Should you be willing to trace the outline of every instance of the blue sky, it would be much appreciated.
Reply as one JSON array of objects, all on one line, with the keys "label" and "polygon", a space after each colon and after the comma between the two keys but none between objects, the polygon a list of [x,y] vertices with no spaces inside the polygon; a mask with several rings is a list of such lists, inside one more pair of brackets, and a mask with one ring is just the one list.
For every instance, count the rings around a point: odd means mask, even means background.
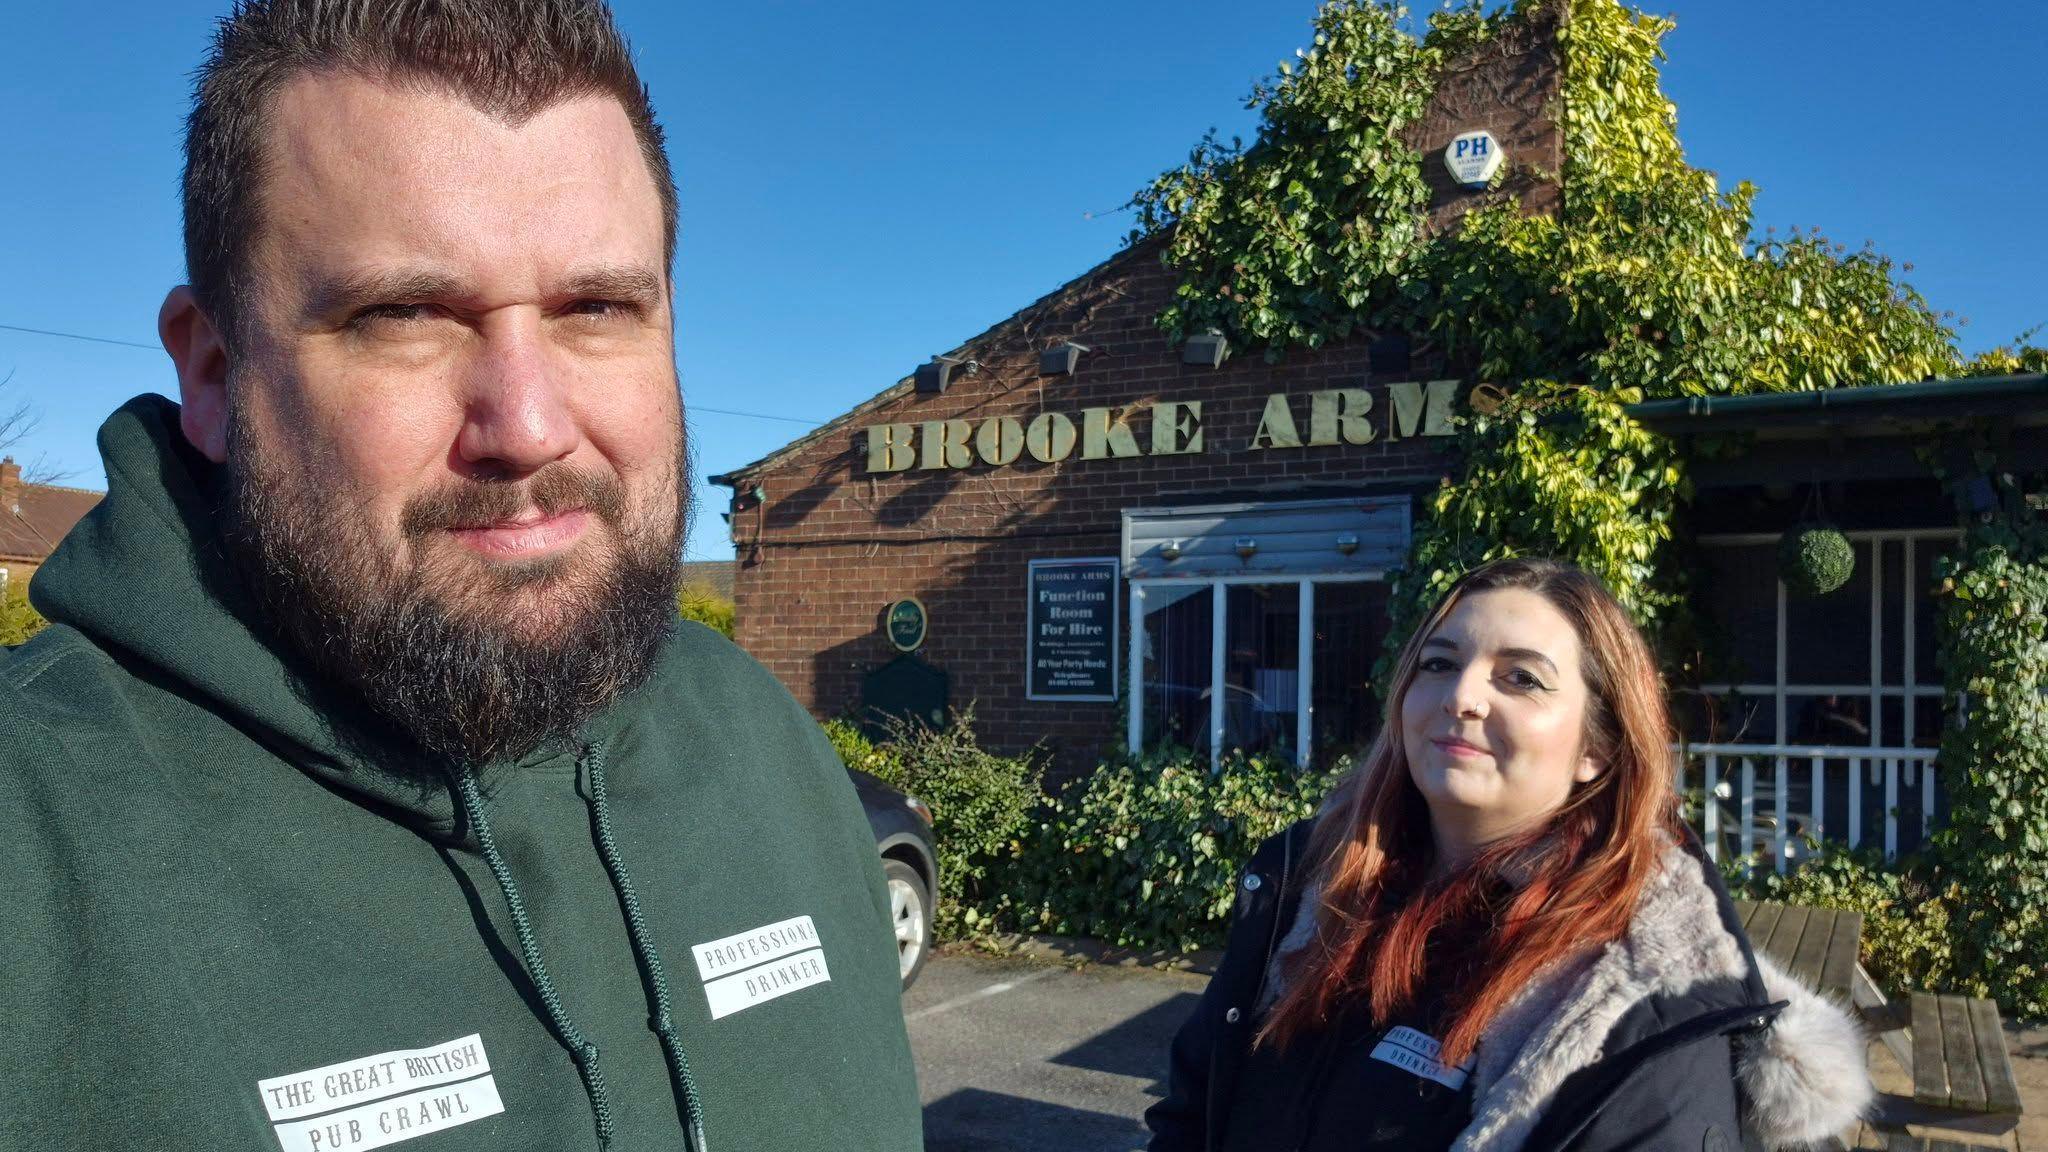
[{"label": "blue sky", "polygon": [[[1044,0],[1028,6],[925,2],[692,4],[615,0],[669,133],[684,208],[678,271],[678,356],[703,476],[758,459],[805,426],[710,409],[824,421],[1115,251],[1131,223],[1118,207],[1156,173],[1179,162],[1207,128],[1250,136],[1249,85],[1308,39],[1311,0]],[[1966,350],[1996,345],[2048,319],[2048,101],[2039,84],[2048,9],[2032,0],[1991,0],[1938,8],[1889,0],[1852,5],[1693,0],[1678,7],[1664,79],[1692,162],[1759,185],[1758,226],[1818,226],[1852,247],[1867,239],[1916,268],[1909,278],[1935,305],[1967,316]],[[175,387],[153,332],[157,305],[182,272],[176,185],[188,73],[201,57],[222,0],[118,0],[103,5],[25,5],[10,13],[0,52],[0,324],[133,341],[145,349],[0,330],[1,401],[31,403],[42,424],[14,453],[71,470],[74,484],[102,485],[93,431],[129,395]],[[702,508],[688,547],[692,558],[727,558],[723,490],[700,484]]]}]

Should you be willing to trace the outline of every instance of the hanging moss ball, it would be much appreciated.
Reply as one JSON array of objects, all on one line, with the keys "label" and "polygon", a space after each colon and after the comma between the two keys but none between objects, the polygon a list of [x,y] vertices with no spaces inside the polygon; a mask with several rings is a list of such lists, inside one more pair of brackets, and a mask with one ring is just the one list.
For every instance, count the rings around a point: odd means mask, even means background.
[{"label": "hanging moss ball", "polygon": [[1801,597],[1817,597],[1836,591],[1848,582],[1854,572],[1855,556],[1853,545],[1838,529],[1824,525],[1808,524],[1794,527],[1783,535],[1779,548],[1780,573],[1790,595]]}]

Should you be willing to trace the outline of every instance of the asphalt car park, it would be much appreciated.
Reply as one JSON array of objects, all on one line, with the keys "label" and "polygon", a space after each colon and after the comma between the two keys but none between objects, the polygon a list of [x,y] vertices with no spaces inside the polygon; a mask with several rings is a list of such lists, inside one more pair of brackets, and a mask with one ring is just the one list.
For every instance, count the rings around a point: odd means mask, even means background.
[{"label": "asphalt car park", "polygon": [[1142,1113],[1163,1094],[1167,1044],[1199,996],[1206,978],[1183,973],[1093,965],[1078,968],[1019,959],[944,954],[933,956],[905,997],[904,1008],[922,1091],[927,1152],[1011,1152],[1024,1149],[1069,1152],[1131,1152],[1147,1143]]}]

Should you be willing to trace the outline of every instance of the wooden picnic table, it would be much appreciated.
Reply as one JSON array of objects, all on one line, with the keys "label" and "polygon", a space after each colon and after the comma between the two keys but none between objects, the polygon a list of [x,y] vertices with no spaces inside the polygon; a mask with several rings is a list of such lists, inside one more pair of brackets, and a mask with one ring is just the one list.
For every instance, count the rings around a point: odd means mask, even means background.
[{"label": "wooden picnic table", "polygon": [[[2023,1110],[1996,1006],[1988,1001],[1960,996],[1918,993],[1895,1005],[1857,968],[1863,915],[1859,912],[1737,900],[1736,909],[1755,951],[1767,956],[1801,982],[1845,1004],[1856,1004],[1866,1024],[1872,1025],[1915,1084],[1911,1098],[1883,1097],[1871,1123],[1896,1137],[1911,1123],[1929,1127],[1960,1127],[1972,1131],[2004,1131]],[[1943,1142],[1922,1142],[1892,1147],[1947,1148]],[[1993,1117],[1993,1127],[1979,1127],[1974,1117]]]},{"label": "wooden picnic table", "polygon": [[1808,986],[1830,995],[1843,1004],[1852,1003],[1863,919],[1861,912],[1739,900],[1734,903],[1753,947]]}]

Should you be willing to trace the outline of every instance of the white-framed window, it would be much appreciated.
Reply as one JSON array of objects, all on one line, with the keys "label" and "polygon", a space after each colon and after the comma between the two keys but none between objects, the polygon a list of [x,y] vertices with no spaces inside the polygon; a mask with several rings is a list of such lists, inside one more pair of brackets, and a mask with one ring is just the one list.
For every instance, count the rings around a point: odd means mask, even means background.
[{"label": "white-framed window", "polygon": [[1778,575],[1778,533],[1702,535],[1701,609],[1727,637],[1734,678],[1702,687],[1717,703],[1714,715],[1689,717],[1692,738],[1723,743],[1909,748],[1937,744],[1947,710],[1935,655],[1935,616],[1930,591],[1935,560],[1957,545],[1961,533],[1952,528],[1844,532],[1855,550],[1855,570],[1846,586],[1817,599],[1790,597]]},{"label": "white-framed window", "polygon": [[1407,497],[1372,497],[1126,511],[1123,556],[1129,583],[1128,748],[1173,744],[1205,754],[1214,768],[1228,750],[1285,755],[1302,767],[1362,749],[1379,722],[1370,677],[1387,625],[1385,572],[1405,556],[1410,526]]},{"label": "white-framed window", "polygon": [[1885,853],[1914,850],[1946,812],[1945,797],[1933,784],[1933,750],[1959,710],[1943,690],[1935,656],[1936,616],[1931,591],[1936,560],[1961,540],[1954,528],[1847,531],[1856,563],[1850,581],[1832,593],[1812,598],[1790,596],[1778,574],[1779,533],[1703,535],[1696,604],[1726,640],[1733,676],[1679,702],[1683,733],[1712,778],[1717,760],[1729,813],[1706,812],[1705,831],[1739,828],[1745,852],[1754,834],[1773,837],[1780,868],[1808,834],[1869,844],[1879,828]]}]

